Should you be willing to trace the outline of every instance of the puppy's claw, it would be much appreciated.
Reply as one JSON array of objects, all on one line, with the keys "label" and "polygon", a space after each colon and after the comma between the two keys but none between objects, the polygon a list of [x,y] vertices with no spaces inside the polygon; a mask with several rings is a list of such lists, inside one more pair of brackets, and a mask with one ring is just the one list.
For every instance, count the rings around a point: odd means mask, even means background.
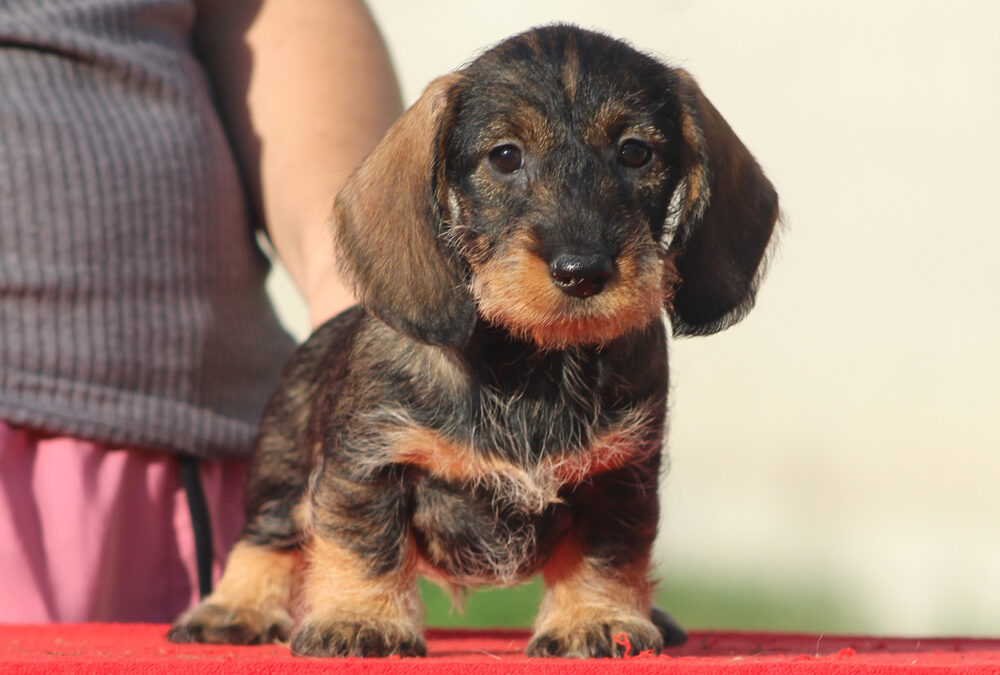
[{"label": "puppy's claw", "polygon": [[293,621],[286,611],[277,609],[267,612],[246,608],[234,608],[212,603],[203,603],[181,616],[170,629],[167,634],[167,640],[176,643],[203,643],[251,645],[287,641]]},{"label": "puppy's claw", "polygon": [[547,634],[537,636],[533,639],[527,649],[528,656],[536,656],[554,657],[562,655],[563,649],[558,639]]},{"label": "puppy's claw", "polygon": [[292,653],[301,656],[326,657],[344,656],[359,657],[414,656],[427,656],[426,642],[421,634],[410,626],[402,624],[360,621],[348,621],[304,623],[292,636],[291,645]]},{"label": "puppy's claw", "polygon": [[594,658],[618,658],[626,656],[635,656],[648,651],[659,654],[664,645],[664,637],[659,628],[648,621],[638,618],[589,623],[580,625],[567,630],[552,628],[535,635],[525,651],[529,656],[542,657]]}]

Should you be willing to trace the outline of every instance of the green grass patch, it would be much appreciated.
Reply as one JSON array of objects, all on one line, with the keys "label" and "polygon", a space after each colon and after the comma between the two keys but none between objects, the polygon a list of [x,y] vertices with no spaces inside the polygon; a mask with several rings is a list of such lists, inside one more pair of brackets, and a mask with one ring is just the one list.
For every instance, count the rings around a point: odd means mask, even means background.
[{"label": "green grass patch", "polygon": [[[754,580],[741,581],[710,579],[694,575],[671,574],[669,584],[663,584],[656,601],[687,630],[742,630],[852,633],[865,632],[865,621],[838,601],[835,595],[823,588],[794,586],[780,587]],[[507,589],[483,589],[468,592],[464,614],[452,608],[451,596],[435,585],[422,579],[421,590],[427,610],[426,625],[437,627],[531,627],[544,591],[542,582],[536,578],[523,585]]]},{"label": "green grass patch", "polygon": [[511,588],[486,588],[467,592],[465,599],[465,612],[460,612],[452,607],[451,596],[435,584],[422,579],[420,583],[420,589],[427,610],[426,625],[437,627],[463,627],[474,628],[503,627],[507,628],[530,627],[534,619],[544,591],[543,584],[538,577],[525,584]]},{"label": "green grass patch", "polygon": [[865,618],[842,603],[826,586],[793,584],[780,586],[758,580],[715,579],[692,575],[672,574],[667,583],[662,584],[657,603],[667,611],[687,630],[731,630],[836,633],[866,633]]}]

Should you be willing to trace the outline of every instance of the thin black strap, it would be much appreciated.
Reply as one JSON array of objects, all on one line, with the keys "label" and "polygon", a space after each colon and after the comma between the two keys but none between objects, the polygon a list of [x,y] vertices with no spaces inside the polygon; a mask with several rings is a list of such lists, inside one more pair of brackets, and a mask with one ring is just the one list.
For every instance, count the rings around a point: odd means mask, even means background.
[{"label": "thin black strap", "polygon": [[189,455],[180,455],[178,459],[180,481],[185,491],[190,513],[194,538],[200,596],[202,600],[212,592],[213,547],[211,523],[206,501],[198,470],[198,459]]}]

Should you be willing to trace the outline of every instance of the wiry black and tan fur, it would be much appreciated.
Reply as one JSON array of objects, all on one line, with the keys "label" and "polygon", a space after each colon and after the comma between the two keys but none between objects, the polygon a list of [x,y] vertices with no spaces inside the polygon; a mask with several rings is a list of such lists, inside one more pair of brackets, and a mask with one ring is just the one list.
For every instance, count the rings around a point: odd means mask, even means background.
[{"label": "wiry black and tan fur", "polygon": [[510,38],[459,71],[433,82],[349,181],[336,201],[336,246],[361,303],[320,327],[295,355],[264,417],[249,484],[248,521],[217,589],[203,604],[179,618],[170,635],[175,641],[256,642],[290,638],[293,652],[306,655],[424,655],[415,580],[420,573],[459,587],[516,583],[540,571],[548,588],[528,651],[530,655],[621,656],[614,636],[624,633],[635,652],[682,641],[684,634],[651,604],[650,553],[659,517],[657,491],[668,384],[666,314],[676,334],[710,334],[736,321],[750,308],[777,214],[777,196],[757,164],[689,76],[604,35],[555,25]]}]

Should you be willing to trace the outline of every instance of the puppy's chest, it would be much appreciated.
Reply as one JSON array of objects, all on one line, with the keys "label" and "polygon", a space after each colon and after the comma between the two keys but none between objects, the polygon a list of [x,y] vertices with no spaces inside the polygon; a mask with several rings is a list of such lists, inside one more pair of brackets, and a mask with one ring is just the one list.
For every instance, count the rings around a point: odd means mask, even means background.
[{"label": "puppy's chest", "polygon": [[497,418],[494,411],[479,417],[475,436],[450,437],[441,431],[423,427],[398,450],[398,460],[417,471],[413,495],[412,525],[423,559],[435,572],[460,585],[512,583],[536,571],[550,555],[550,547],[568,528],[573,517],[570,506],[575,488],[595,476],[620,467],[652,449],[649,431],[654,419],[646,410],[619,411],[617,416],[589,420],[547,409],[544,413],[524,404],[503,406],[503,415]]},{"label": "puppy's chest", "polygon": [[387,431],[386,444],[392,463],[416,468],[452,485],[489,490],[491,499],[498,499],[520,509],[537,512],[558,499],[558,490],[579,484],[594,475],[625,465],[638,452],[648,451],[649,440],[656,435],[663,411],[662,390],[633,390],[619,368],[604,355],[567,352],[510,359],[466,374],[452,390],[402,392],[378,426]]},{"label": "puppy's chest", "polygon": [[595,475],[621,467],[641,453],[650,452],[649,440],[655,432],[656,416],[652,405],[640,405],[587,419],[550,409],[533,411],[534,405],[523,403],[497,406],[478,414],[473,422],[459,428],[414,424],[402,425],[391,433],[393,462],[422,470],[428,475],[457,487],[487,491],[491,499],[502,501],[519,510],[539,512],[548,504],[558,501],[560,489],[578,485]]},{"label": "puppy's chest", "polygon": [[664,410],[664,388],[613,385],[628,378],[609,377],[610,368],[576,358],[552,358],[531,368],[511,367],[482,378],[470,378],[448,391],[396,384],[397,397],[379,407],[358,429],[370,438],[356,448],[379,467],[397,466],[411,490],[411,525],[424,561],[456,584],[510,583],[537,569],[548,555],[546,547],[559,539],[572,520],[577,487],[602,475],[659,452]]}]

